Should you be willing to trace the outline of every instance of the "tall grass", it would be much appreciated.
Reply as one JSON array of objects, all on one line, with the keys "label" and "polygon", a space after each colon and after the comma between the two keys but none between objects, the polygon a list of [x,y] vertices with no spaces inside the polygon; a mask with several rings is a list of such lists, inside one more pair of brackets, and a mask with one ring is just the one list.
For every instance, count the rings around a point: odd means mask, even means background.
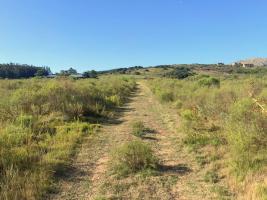
[{"label": "tall grass", "polygon": [[[215,78],[207,75],[198,75],[185,80],[163,79],[150,80],[149,84],[152,91],[163,103],[168,103],[178,110],[181,116],[183,129],[185,135],[184,142],[196,150],[206,146],[220,146],[225,150],[225,154],[229,154],[229,158],[226,162],[230,167],[231,172],[236,175],[237,179],[244,182],[248,177],[260,177],[261,182],[266,177],[267,157],[267,113],[263,109],[267,109],[267,82],[266,76],[255,76],[248,75],[244,76],[226,77],[223,76]],[[252,179],[251,182],[260,180]]]},{"label": "tall grass", "polygon": [[158,166],[158,160],[154,154],[150,146],[143,142],[138,140],[137,140],[126,143],[118,148],[117,148],[115,152],[113,152],[111,164],[111,168],[113,172],[120,176],[125,176],[134,173],[147,171],[151,170],[155,170]]},{"label": "tall grass", "polygon": [[78,142],[81,141],[82,137],[93,132],[97,126],[83,121],[87,118],[102,116],[108,117],[114,110],[114,108],[124,103],[129,95],[133,90],[135,86],[135,82],[131,79],[106,77],[105,79],[95,80],[79,80],[61,79],[51,80],[41,79],[19,80],[0,80],[0,189],[0,199],[4,199],[8,200],[13,199],[39,199],[44,196],[47,192],[55,189],[52,184],[55,176],[64,175],[64,171],[68,168],[70,160],[69,158],[73,155]]}]

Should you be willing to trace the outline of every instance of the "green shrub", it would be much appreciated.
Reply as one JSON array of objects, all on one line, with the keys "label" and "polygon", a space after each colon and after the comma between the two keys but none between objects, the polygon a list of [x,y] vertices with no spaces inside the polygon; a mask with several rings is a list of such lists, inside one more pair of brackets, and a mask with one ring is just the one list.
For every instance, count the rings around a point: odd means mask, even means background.
[{"label": "green shrub", "polygon": [[196,115],[190,110],[188,109],[183,111],[182,110],[181,115],[185,120],[190,121],[196,120]]},{"label": "green shrub", "polygon": [[17,119],[17,123],[18,121],[19,125],[23,127],[28,128],[32,127],[34,122],[33,116],[29,115],[20,115]]},{"label": "green shrub", "polygon": [[204,176],[204,181],[207,182],[211,183],[215,183],[219,182],[219,177],[216,171],[214,170],[210,170],[209,172],[208,170]]},{"label": "green shrub", "polygon": [[138,122],[134,122],[132,126],[132,131],[131,133],[136,136],[139,137],[141,137],[145,135],[146,128],[145,127],[144,123],[141,121],[136,121]]},{"label": "green shrub", "polygon": [[215,146],[215,147],[221,145],[225,143],[224,140],[224,138],[219,135],[217,135],[213,133],[201,132],[191,131],[193,132],[188,132],[183,140],[183,142],[193,148],[193,150],[195,150],[201,147],[208,145]]},{"label": "green shrub", "polygon": [[267,121],[267,117],[258,110],[254,102],[250,99],[242,99],[234,104],[231,109],[230,114],[228,120],[228,132],[227,136],[231,151],[232,157],[232,165],[237,175],[243,178],[246,173],[251,170],[257,170],[264,166],[267,159],[266,155],[267,151],[267,141],[266,136],[267,126],[266,128]]},{"label": "green shrub", "polygon": [[198,85],[210,87],[212,86],[219,87],[220,85],[220,80],[216,78],[212,77],[210,77],[206,78],[200,79],[198,83],[200,84]]},{"label": "green shrub", "polygon": [[176,68],[172,71],[168,73],[164,74],[164,76],[170,78],[183,79],[193,75],[195,74],[191,71],[192,70],[186,67],[178,67]]},{"label": "green shrub", "polygon": [[112,164],[112,168],[115,173],[119,175],[126,175],[146,170],[153,170],[157,168],[158,162],[157,158],[154,155],[151,148],[146,144],[140,141],[132,141],[125,144],[119,148],[113,153]]},{"label": "green shrub", "polygon": [[164,91],[166,92],[162,92],[160,95],[160,98],[162,102],[170,102],[174,100],[174,96],[172,92]]},{"label": "green shrub", "polygon": [[178,99],[178,101],[177,99],[174,103],[174,107],[178,109],[181,109],[183,105],[183,102],[182,101]]}]

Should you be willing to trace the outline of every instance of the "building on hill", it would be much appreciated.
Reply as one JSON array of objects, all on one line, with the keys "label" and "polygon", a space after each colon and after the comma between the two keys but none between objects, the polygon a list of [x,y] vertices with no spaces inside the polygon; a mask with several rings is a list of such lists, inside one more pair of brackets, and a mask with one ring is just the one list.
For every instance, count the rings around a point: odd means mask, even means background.
[{"label": "building on hill", "polygon": [[254,64],[250,63],[236,62],[232,64],[232,66],[239,67],[247,68],[251,68],[255,66]]},{"label": "building on hill", "polygon": [[[78,79],[87,78],[82,74],[71,74],[65,77],[70,77],[74,79]],[[60,76],[57,74],[49,74],[49,75],[45,77],[50,78],[56,78]]]},{"label": "building on hill", "polygon": [[254,67],[254,64],[246,63],[244,63],[243,62],[242,67],[246,68],[250,68]]},{"label": "building on hill", "polygon": [[232,66],[237,67],[241,67],[242,65],[243,64],[239,62],[236,62],[232,63]]}]

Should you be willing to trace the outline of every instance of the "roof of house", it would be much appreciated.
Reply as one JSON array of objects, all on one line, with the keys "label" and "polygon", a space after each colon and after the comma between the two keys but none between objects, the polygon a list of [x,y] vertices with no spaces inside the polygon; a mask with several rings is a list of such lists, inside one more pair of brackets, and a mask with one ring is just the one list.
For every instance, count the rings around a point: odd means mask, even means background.
[{"label": "roof of house", "polygon": [[70,77],[77,78],[83,78],[85,77],[81,74],[71,74]]}]

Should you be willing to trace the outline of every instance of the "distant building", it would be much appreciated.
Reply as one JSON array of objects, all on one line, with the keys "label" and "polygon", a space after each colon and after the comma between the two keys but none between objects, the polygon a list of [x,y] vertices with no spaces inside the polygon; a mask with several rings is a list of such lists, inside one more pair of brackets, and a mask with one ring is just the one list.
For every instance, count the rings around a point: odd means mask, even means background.
[{"label": "distant building", "polygon": [[72,74],[68,77],[71,77],[75,79],[79,79],[84,78],[86,77],[82,74]]},{"label": "distant building", "polygon": [[[65,77],[70,77],[76,79],[87,78],[82,74],[72,74]],[[49,75],[45,77],[50,78],[55,78],[61,75],[53,74],[49,74]]]},{"label": "distant building", "polygon": [[242,63],[238,62],[236,62],[231,64],[233,65],[231,66],[240,67],[242,66]]},{"label": "distant building", "polygon": [[250,68],[254,67],[254,64],[252,64],[246,63],[248,64],[244,63],[243,62],[242,67],[246,68]]},{"label": "distant building", "polygon": [[253,65],[255,64],[247,63],[236,62],[232,64],[232,66],[239,67],[247,68],[251,68],[255,66]]},{"label": "distant building", "polygon": [[222,63],[218,63],[217,66],[224,66],[226,64]]}]

